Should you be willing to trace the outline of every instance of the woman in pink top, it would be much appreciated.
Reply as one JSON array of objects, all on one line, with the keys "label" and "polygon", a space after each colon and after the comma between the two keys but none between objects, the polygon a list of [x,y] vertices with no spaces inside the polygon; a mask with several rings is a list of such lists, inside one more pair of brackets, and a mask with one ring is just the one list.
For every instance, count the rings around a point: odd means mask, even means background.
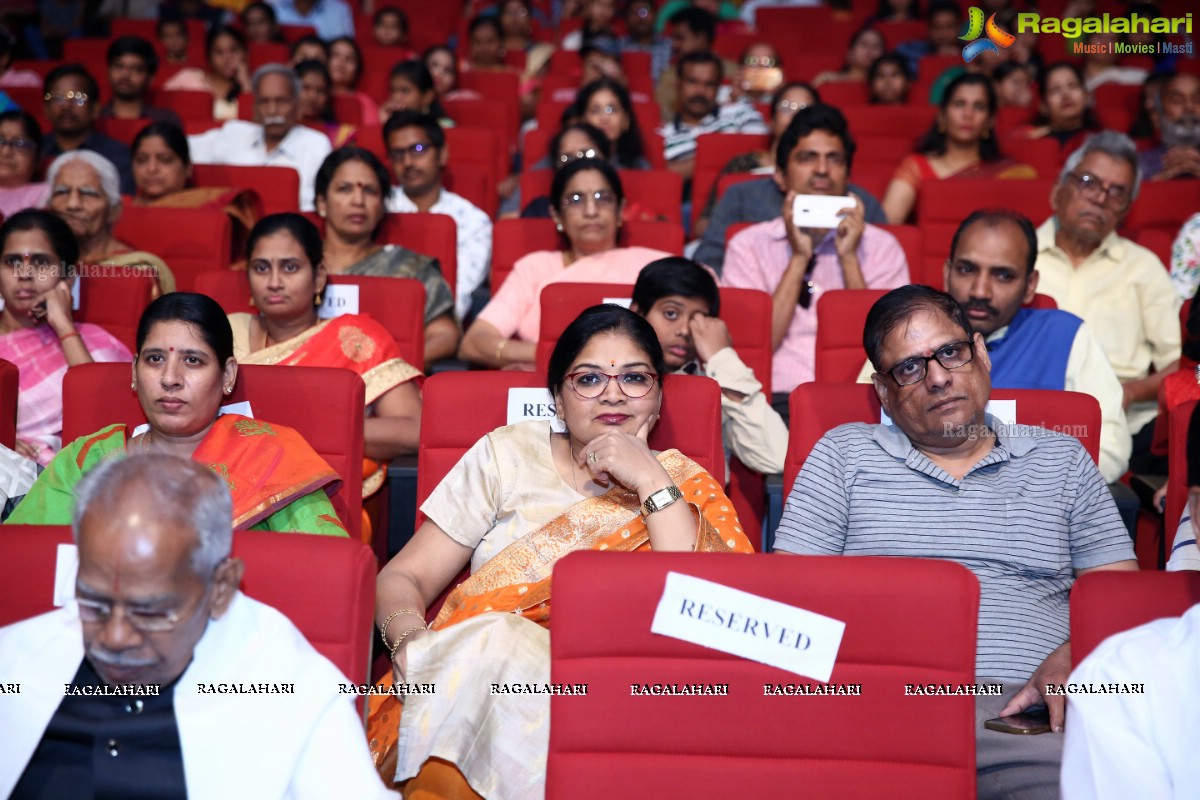
[{"label": "woman in pink top", "polygon": [[46,182],[32,182],[37,166],[42,136],[36,120],[23,110],[11,110],[0,114],[0,220],[25,208],[43,206],[49,193]]},{"label": "woman in pink top", "polygon": [[494,287],[492,298],[468,330],[459,349],[459,358],[487,368],[533,368],[540,325],[540,294],[543,287],[558,282],[633,284],[645,264],[671,254],[647,248],[618,246],[624,193],[617,172],[607,161],[585,158],[571,162],[555,173],[550,192],[551,213],[562,240],[561,250],[533,252],[517,261],[511,274],[498,289]]}]

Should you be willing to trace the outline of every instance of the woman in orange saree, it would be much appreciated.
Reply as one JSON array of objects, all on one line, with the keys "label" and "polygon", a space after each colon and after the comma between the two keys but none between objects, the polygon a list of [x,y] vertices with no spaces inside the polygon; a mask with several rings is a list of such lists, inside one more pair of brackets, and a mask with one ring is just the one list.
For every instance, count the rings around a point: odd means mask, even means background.
[{"label": "woman in orange saree", "polygon": [[[403,783],[406,797],[535,798],[543,795],[549,722],[546,696],[490,694],[492,683],[546,683],[549,679],[549,627],[553,568],[558,559],[575,550],[752,551],[720,483],[679,451],[651,452],[646,443],[661,406],[662,350],[650,326],[639,316],[617,306],[597,306],[585,312],[565,330],[550,360],[547,380],[566,433],[556,433],[548,421],[532,421],[500,428],[478,441],[421,506],[427,519],[410,542],[381,572],[377,586],[377,623],[393,658],[393,676],[401,691],[416,684],[436,684],[436,694],[409,694],[401,705],[396,694],[371,697],[368,731],[372,752],[386,784]],[[473,575],[452,591],[427,634],[423,618],[432,602],[468,563]],[[511,736],[514,724],[524,735]]]}]

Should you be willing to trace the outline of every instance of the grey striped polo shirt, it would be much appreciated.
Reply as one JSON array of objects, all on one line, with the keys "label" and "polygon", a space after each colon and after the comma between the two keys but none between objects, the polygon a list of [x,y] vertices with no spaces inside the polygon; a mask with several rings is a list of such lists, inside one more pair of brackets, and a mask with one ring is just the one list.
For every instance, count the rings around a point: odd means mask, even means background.
[{"label": "grey striped polo shirt", "polygon": [[788,497],[775,538],[775,549],[792,553],[902,556],[951,559],[971,569],[982,585],[976,663],[977,677],[1026,681],[1048,654],[1069,638],[1068,597],[1076,571],[1134,558],[1131,542],[1104,481],[1088,453],[1077,439],[1031,426],[1002,426],[989,414],[986,422],[997,435],[996,446],[959,482],[917,450],[897,427],[859,423],[842,425],[827,433],[814,447]]}]

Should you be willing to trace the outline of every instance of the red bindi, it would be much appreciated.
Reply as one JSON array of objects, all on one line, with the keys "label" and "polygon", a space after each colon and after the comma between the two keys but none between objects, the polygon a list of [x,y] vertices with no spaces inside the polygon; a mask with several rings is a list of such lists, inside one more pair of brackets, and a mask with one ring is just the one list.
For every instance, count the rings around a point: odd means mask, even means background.
[{"label": "red bindi", "polygon": [[172,346],[170,347],[169,348],[169,352],[174,352],[174,347]]}]

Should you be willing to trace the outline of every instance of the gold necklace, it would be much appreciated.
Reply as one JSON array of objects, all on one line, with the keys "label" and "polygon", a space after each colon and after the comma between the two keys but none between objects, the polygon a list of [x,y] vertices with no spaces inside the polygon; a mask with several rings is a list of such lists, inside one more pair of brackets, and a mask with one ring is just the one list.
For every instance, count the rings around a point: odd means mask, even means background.
[{"label": "gold necklace", "polygon": [[143,435],[141,445],[142,443],[142,449],[144,452],[149,450],[151,442],[153,429],[151,428]]}]

